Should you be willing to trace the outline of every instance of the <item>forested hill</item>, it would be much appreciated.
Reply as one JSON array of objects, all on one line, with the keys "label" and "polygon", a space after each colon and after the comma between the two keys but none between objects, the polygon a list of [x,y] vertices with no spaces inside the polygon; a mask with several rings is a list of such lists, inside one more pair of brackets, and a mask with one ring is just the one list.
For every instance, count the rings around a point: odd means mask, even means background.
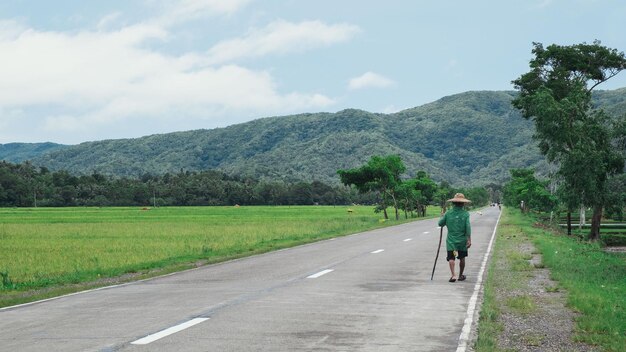
[{"label": "forested hill", "polygon": [[10,162],[19,162],[35,158],[41,155],[49,152],[66,148],[69,146],[47,142],[43,143],[14,143],[0,144],[0,160],[4,160]]},{"label": "forested hill", "polygon": [[[534,166],[540,169],[545,167],[532,138],[532,123],[522,118],[510,105],[514,92],[492,91],[475,91],[449,96],[432,103],[393,114],[378,114],[352,109],[331,113],[316,113],[264,118],[224,128],[171,133],[138,138],[89,142],[46,153],[33,160],[33,164],[78,173],[99,173],[132,176],[147,174],[177,173],[181,170],[219,169],[229,174],[275,180],[316,180],[337,183],[336,169],[356,167],[366,162],[371,155],[400,154],[411,175],[417,170],[425,170],[437,181],[446,180],[456,185],[484,184],[506,180],[509,168]],[[599,93],[597,101],[613,112],[625,110],[626,89]]]}]

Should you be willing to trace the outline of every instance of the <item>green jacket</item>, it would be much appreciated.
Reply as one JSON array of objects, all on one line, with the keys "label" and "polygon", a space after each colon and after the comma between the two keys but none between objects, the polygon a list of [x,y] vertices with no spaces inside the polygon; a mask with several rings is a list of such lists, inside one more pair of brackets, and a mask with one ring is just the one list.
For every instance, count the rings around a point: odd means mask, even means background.
[{"label": "green jacket", "polygon": [[467,251],[467,240],[471,237],[470,214],[461,206],[455,206],[447,211],[440,219],[438,223],[439,226],[447,226],[448,230],[447,239],[446,241],[447,251]]}]

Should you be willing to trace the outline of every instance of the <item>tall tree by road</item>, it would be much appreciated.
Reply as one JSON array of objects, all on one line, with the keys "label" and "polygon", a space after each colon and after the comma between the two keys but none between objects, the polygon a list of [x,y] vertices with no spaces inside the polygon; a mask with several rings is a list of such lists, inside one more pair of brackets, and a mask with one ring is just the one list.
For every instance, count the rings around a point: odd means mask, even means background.
[{"label": "tall tree by road", "polygon": [[[530,71],[512,82],[520,93],[513,101],[513,105],[520,110],[523,116],[534,121],[536,128],[535,137],[539,142],[539,148],[549,161],[560,165],[559,174],[569,193],[579,194],[580,204],[593,207],[592,225],[590,239],[598,239],[603,206],[606,205],[607,181],[610,175],[623,172],[624,158],[611,143],[617,122],[601,110],[593,110],[591,95],[592,90],[602,83],[615,76],[626,67],[626,59],[623,52],[602,46],[598,40],[591,44],[583,43],[569,46],[551,45],[545,48],[541,43],[533,43],[534,58],[530,60]],[[571,210],[572,204],[567,204]]]},{"label": "tall tree by road", "polygon": [[344,185],[354,185],[360,193],[366,193],[371,191],[376,192],[380,195],[380,201],[378,208],[383,211],[385,219],[388,219],[387,209],[389,198],[394,206],[396,220],[399,219],[398,206],[398,202],[396,194],[396,188],[401,182],[400,175],[406,171],[406,167],[398,155],[389,155],[387,156],[372,156],[366,164],[358,168],[337,171],[340,177],[341,181]]}]

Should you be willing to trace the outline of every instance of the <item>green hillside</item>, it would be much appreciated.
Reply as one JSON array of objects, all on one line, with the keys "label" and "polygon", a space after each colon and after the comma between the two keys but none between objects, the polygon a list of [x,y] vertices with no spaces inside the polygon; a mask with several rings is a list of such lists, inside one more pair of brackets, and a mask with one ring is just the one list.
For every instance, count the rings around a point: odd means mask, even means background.
[{"label": "green hillside", "polygon": [[594,91],[593,96],[593,101],[595,105],[601,107],[608,113],[613,116],[623,116],[626,112],[626,88],[622,88],[614,90],[604,90]]},{"label": "green hillside", "polygon": [[[381,114],[352,109],[331,113],[316,113],[264,118],[224,128],[171,133],[132,139],[109,140],[85,143],[44,154],[33,160],[34,164],[56,169],[64,169],[77,173],[98,173],[134,176],[191,170],[218,169],[230,174],[275,180],[316,180],[337,183],[336,170],[354,167],[363,164],[374,154],[400,154],[411,175],[417,170],[425,170],[439,181],[446,180],[456,185],[483,184],[502,181],[508,178],[508,169],[516,167],[537,167],[540,172],[547,168],[532,139],[533,123],[523,119],[510,103],[515,92],[491,91],[473,91],[445,97],[435,102],[393,114]],[[613,114],[626,111],[626,89],[612,91],[601,91],[595,101]]]},{"label": "green hillside", "polygon": [[49,152],[66,148],[69,146],[47,142],[45,143],[14,143],[0,144],[0,160],[4,160],[9,162],[18,163],[23,161],[32,159],[41,155]]}]

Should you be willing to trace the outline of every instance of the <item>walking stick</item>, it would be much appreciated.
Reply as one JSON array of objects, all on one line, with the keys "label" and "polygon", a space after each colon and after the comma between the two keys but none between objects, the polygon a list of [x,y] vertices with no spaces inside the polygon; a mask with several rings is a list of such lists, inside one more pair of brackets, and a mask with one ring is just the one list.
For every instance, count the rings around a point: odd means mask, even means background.
[{"label": "walking stick", "polygon": [[437,252],[433,268],[431,276],[431,282],[433,279],[436,266],[436,265],[440,251],[441,243],[442,241],[443,225],[440,229],[440,235],[439,244],[437,250]]}]

